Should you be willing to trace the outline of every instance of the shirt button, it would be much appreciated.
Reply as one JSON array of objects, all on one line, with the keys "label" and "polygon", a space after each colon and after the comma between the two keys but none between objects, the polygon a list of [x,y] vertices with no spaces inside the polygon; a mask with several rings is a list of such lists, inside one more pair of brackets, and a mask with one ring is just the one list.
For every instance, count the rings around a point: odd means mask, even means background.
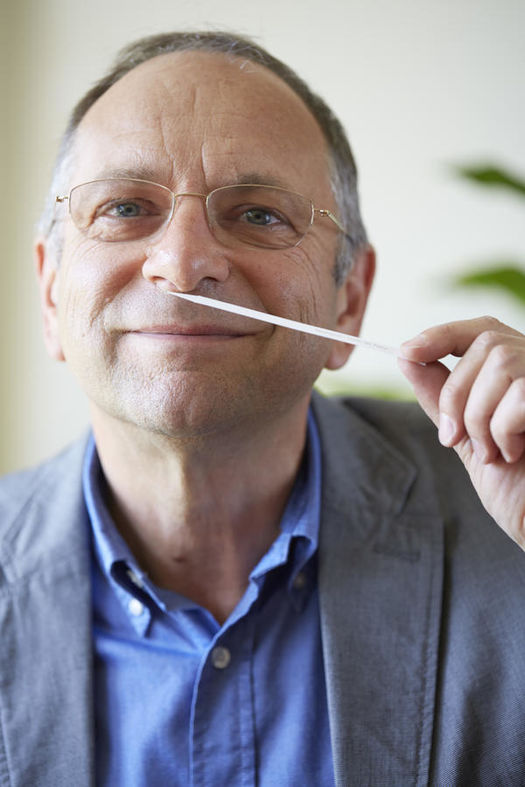
[{"label": "shirt button", "polygon": [[211,655],[211,659],[213,666],[217,669],[225,669],[229,664],[231,660],[231,655],[230,651],[226,648],[221,646],[217,646],[212,650]]},{"label": "shirt button", "polygon": [[132,615],[137,617],[141,615],[144,610],[144,606],[138,599],[132,598],[129,603],[128,608]]},{"label": "shirt button", "polygon": [[293,585],[294,589],[298,590],[302,590],[305,586],[306,584],[306,577],[304,573],[305,572],[299,572],[295,577],[293,581]]}]

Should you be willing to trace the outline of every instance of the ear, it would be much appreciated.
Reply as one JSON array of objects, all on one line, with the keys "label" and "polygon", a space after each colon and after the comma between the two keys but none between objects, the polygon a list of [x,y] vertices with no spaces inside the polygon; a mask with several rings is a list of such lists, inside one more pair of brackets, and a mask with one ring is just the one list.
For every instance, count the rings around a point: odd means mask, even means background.
[{"label": "ear", "polygon": [[37,277],[39,285],[41,311],[43,323],[44,341],[49,355],[56,360],[64,361],[65,359],[60,340],[58,322],[58,296],[59,274],[58,262],[51,252],[49,241],[39,236],[34,243],[34,255]]},{"label": "ear", "polygon": [[[373,247],[368,244],[357,252],[354,262],[342,285],[338,289],[336,299],[336,311],[337,317],[336,330],[353,335],[359,334],[370,292],[374,280],[376,265],[376,256]],[[324,368],[331,370],[336,370],[345,364],[354,347],[339,342],[334,342]]]}]

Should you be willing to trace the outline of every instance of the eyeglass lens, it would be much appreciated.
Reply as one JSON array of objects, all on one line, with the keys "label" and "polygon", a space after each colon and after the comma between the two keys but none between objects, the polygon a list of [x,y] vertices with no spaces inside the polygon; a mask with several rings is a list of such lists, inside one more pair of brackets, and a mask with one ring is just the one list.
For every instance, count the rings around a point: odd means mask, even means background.
[{"label": "eyeglass lens", "polygon": [[[309,200],[296,193],[275,187],[251,185],[234,185],[219,188],[211,192],[206,199],[206,208],[209,227],[216,238],[226,246],[247,245],[274,249],[292,247],[300,241],[312,223],[314,207]],[[76,187],[70,193],[70,212],[76,227],[92,239],[107,242],[123,242],[144,239],[158,232],[171,218],[175,203],[184,198],[194,198],[202,195],[175,195],[163,185],[132,179],[111,179],[89,182]]]}]

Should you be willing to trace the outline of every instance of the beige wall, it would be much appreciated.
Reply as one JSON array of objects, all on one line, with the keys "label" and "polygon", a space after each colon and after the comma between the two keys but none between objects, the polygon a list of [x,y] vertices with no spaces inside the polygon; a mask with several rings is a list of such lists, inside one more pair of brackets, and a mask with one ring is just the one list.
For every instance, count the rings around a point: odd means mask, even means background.
[{"label": "beige wall", "polygon": [[[248,3],[243,0],[96,0],[84,3],[79,0],[3,0],[2,19],[3,142],[2,147],[2,253],[0,299],[2,381],[0,471],[5,471],[39,460],[82,431],[87,423],[86,405],[66,369],[46,359],[41,339],[31,257],[31,233],[42,201],[60,133],[73,102],[106,67],[118,47],[136,37],[168,29],[222,26],[255,36],[274,53],[288,61],[332,104],[348,129],[360,164],[365,218],[379,253],[380,271],[364,330],[368,337],[395,344],[430,323],[491,311],[525,329],[524,315],[501,298],[452,294],[443,286],[444,277],[467,262],[500,254],[525,259],[524,207],[501,195],[485,195],[452,179],[447,166],[454,162],[494,158],[525,172],[525,46],[525,4],[520,0],[380,0],[313,0]],[[336,380],[354,385],[403,386],[394,361],[361,350]]]}]

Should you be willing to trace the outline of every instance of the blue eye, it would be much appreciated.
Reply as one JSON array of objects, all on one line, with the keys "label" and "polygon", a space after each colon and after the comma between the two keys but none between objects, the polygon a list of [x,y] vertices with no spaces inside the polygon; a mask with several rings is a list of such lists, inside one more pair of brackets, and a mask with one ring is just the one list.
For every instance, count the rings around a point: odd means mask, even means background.
[{"label": "blue eye", "polygon": [[277,220],[275,216],[270,212],[262,208],[253,208],[248,210],[244,214],[245,220],[250,223],[261,226],[265,226],[271,224]]},{"label": "blue eye", "polygon": [[130,202],[124,202],[113,206],[113,210],[114,210],[117,216],[124,218],[134,218],[141,215],[141,210],[140,206],[136,203]]}]

